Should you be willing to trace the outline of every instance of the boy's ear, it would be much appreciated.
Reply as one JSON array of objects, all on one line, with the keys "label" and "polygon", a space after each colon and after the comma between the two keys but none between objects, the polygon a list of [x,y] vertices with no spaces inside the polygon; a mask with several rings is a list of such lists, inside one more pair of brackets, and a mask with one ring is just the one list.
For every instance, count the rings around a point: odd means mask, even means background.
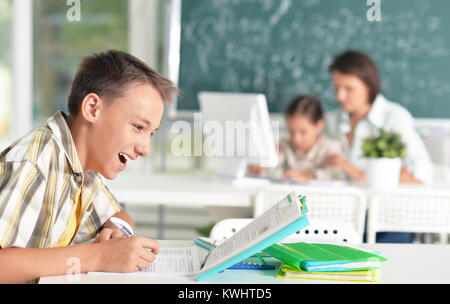
[{"label": "boy's ear", "polygon": [[99,116],[99,111],[101,107],[102,103],[101,99],[97,94],[93,93],[89,93],[89,94],[85,96],[81,104],[80,113],[86,120],[92,123],[96,121]]}]

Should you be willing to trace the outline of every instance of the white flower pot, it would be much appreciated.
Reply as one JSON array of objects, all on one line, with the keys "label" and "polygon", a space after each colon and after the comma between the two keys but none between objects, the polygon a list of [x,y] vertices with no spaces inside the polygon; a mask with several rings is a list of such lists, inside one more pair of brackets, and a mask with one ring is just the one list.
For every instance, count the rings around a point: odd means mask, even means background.
[{"label": "white flower pot", "polygon": [[402,163],[401,158],[367,158],[367,183],[370,188],[381,190],[389,190],[394,189],[398,187],[401,167]]}]

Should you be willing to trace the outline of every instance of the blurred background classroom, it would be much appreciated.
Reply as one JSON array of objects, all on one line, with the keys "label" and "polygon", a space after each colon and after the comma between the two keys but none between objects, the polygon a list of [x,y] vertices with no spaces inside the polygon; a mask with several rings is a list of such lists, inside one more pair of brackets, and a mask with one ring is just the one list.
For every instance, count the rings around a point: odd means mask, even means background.
[{"label": "blurred background classroom", "polygon": [[[194,144],[198,128],[193,114],[199,111],[198,93],[202,91],[265,93],[271,120],[280,122],[281,129],[276,139],[285,135],[283,112],[288,102],[298,94],[314,94],[320,98],[325,111],[339,108],[327,66],[336,54],[350,48],[362,50],[376,62],[381,74],[383,94],[389,99],[399,103],[411,113],[434,164],[434,180],[444,185],[449,184],[450,148],[450,19],[446,17],[450,9],[450,2],[446,0],[423,1],[419,0],[379,1],[325,0],[80,0],[0,0],[0,151],[33,128],[41,125],[58,110],[67,111],[66,104],[72,78],[82,57],[92,53],[112,49],[130,52],[175,82],[183,92],[176,103],[167,107],[160,129],[152,139],[152,155],[129,164],[126,174],[130,179],[163,175],[190,176],[215,176],[216,163],[205,155],[187,156],[173,155],[172,142],[179,134],[172,129],[174,122],[185,121],[193,130],[187,140]],[[223,210],[233,208],[240,217],[251,217],[254,213],[252,203],[241,206],[208,208],[206,204],[165,204],[163,192],[159,204],[140,203],[123,205],[136,221],[137,234],[154,238],[175,239],[193,239],[210,224],[218,221]],[[183,185],[173,182],[171,187],[176,188]]]}]

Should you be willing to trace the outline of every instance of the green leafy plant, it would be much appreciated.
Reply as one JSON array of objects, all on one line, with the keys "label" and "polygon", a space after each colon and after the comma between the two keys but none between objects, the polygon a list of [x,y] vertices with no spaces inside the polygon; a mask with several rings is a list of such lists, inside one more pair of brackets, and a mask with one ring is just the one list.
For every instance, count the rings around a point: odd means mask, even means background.
[{"label": "green leafy plant", "polygon": [[362,149],[364,157],[373,158],[396,158],[398,157],[402,158],[406,156],[406,146],[402,140],[401,135],[395,132],[387,132],[380,128],[377,133],[366,137],[363,140]]}]

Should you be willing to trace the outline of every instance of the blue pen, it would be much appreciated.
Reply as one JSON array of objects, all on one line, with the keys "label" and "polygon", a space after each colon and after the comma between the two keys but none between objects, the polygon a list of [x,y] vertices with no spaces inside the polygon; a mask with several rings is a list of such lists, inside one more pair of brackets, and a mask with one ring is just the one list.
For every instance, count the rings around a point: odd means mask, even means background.
[{"label": "blue pen", "polygon": [[207,250],[210,250],[215,247],[215,241],[209,240],[208,238],[200,237],[196,237],[198,238],[194,239],[194,243],[199,246]]},{"label": "blue pen", "polygon": [[115,217],[111,217],[110,220],[115,226],[119,228],[124,235],[128,238],[133,236],[134,234],[133,230],[129,224],[125,221],[119,218]]}]

